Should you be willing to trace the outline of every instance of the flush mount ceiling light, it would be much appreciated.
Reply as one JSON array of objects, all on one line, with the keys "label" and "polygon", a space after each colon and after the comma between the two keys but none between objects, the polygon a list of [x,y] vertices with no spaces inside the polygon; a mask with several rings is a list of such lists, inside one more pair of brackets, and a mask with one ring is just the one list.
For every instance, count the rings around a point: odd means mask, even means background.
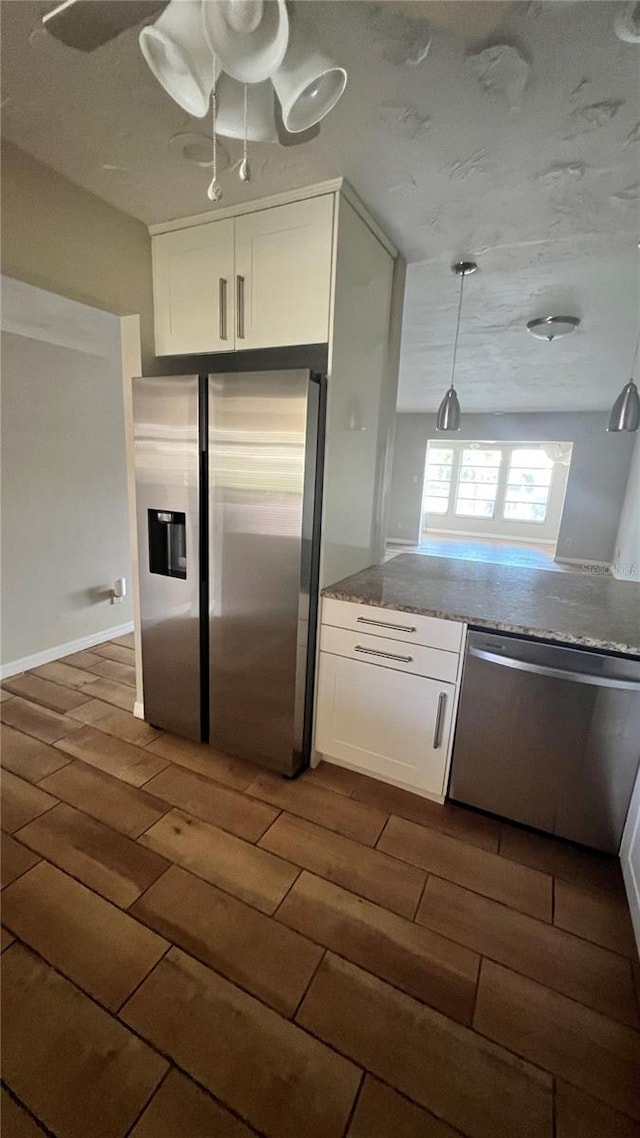
[{"label": "flush mount ceiling light", "polygon": [[[632,377],[622,390],[616,400],[610,413],[607,426],[607,432],[636,432],[640,426],[640,395],[637,386]],[[631,369],[633,374],[637,360],[640,343],[640,333],[636,345]]]},{"label": "flush mount ceiling light", "polygon": [[460,427],[460,406],[454,386],[455,368],[461,318],[464,278],[477,270],[477,263],[464,261],[453,265],[452,270],[460,279],[460,288],[457,317],[452,364],[451,383],[438,409],[436,421],[436,430],[443,432],[459,431]]},{"label": "flush mount ceiling light", "polygon": [[551,342],[556,339],[569,335],[580,325],[580,319],[572,316],[549,316],[532,320],[527,323],[527,329],[534,337]]}]

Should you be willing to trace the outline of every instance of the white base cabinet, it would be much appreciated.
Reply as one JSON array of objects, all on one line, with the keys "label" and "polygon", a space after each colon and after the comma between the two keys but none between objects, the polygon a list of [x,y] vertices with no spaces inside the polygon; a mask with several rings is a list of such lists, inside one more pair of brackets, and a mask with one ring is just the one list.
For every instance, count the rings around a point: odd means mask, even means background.
[{"label": "white base cabinet", "polygon": [[[323,603],[323,621],[321,629],[315,725],[315,750],[324,758],[444,802],[449,770],[461,670],[464,626],[450,622],[421,618],[363,605],[328,600]],[[368,632],[354,632],[354,622],[361,620]],[[371,632],[379,624],[378,636]],[[454,643],[459,651],[449,650]]]}]

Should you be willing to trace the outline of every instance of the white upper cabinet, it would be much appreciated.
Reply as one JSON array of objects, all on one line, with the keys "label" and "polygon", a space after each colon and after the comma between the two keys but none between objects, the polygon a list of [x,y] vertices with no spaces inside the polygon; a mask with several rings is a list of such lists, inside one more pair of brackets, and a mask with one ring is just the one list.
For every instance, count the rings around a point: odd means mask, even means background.
[{"label": "white upper cabinet", "polygon": [[158,356],[232,351],[235,347],[234,331],[236,322],[234,256],[234,219],[217,221],[160,234],[152,238],[156,350]]},{"label": "white upper cabinet", "polygon": [[205,353],[328,342],[330,320],[335,194],[324,195],[154,235],[153,250],[156,351],[158,355]]},{"label": "white upper cabinet", "polygon": [[331,289],[334,195],[325,195],[237,217],[235,242],[237,303],[236,345],[237,350],[328,342]]}]

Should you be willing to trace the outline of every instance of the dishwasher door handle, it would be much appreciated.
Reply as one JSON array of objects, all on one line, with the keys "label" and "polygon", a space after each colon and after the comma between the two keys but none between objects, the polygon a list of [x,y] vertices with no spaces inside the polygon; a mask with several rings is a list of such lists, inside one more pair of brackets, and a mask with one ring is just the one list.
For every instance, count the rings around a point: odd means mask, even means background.
[{"label": "dishwasher door handle", "polygon": [[536,664],[473,647],[468,649],[468,655],[504,667],[547,677],[589,685],[612,689],[636,691],[640,692],[640,682],[629,680],[606,677],[587,673],[569,671]]}]

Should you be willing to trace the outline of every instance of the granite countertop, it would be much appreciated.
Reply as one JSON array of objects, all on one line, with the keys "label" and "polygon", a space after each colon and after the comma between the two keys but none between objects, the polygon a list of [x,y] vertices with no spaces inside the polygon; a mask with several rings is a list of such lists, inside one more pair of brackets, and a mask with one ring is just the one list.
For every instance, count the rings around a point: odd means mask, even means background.
[{"label": "granite countertop", "polygon": [[382,564],[370,567],[323,590],[322,595],[326,597],[464,622],[475,627],[518,633],[550,641],[618,652],[640,657],[640,583],[619,581],[608,575],[572,572],[566,573],[413,554],[401,554]]}]

